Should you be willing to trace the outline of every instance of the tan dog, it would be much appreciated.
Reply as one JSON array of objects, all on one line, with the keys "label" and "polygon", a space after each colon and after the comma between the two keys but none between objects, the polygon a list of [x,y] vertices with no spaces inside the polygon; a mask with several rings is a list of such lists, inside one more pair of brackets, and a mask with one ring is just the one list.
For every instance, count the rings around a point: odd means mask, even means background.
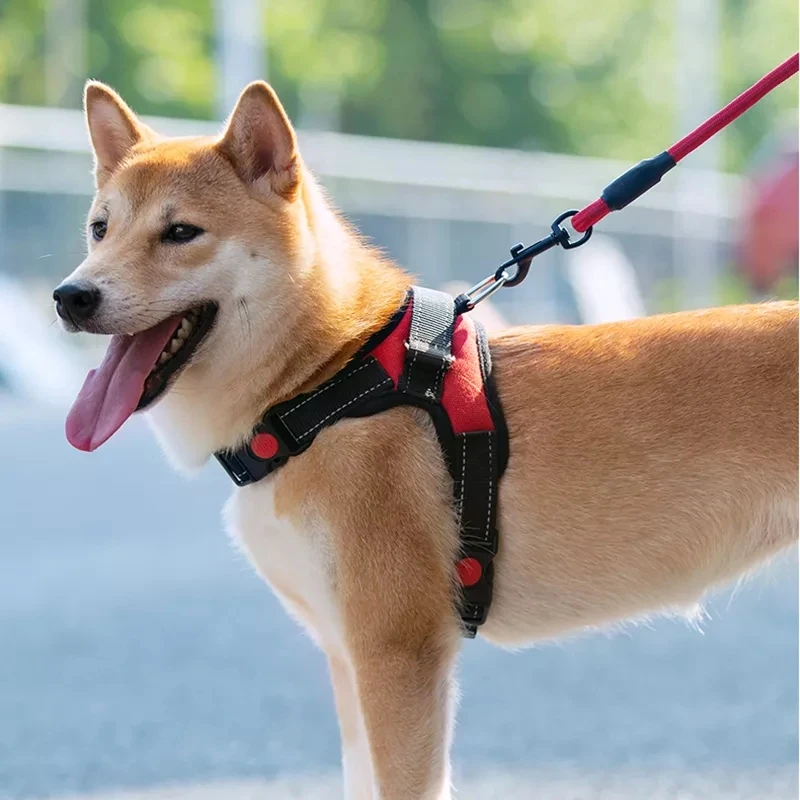
[{"label": "tan dog", "polygon": [[[502,645],[518,645],[661,610],[692,608],[707,588],[740,575],[795,540],[798,509],[798,320],[796,303],[776,303],[678,314],[594,327],[547,326],[514,329],[491,339],[496,379],[510,433],[510,462],[502,480],[494,602],[481,635]],[[92,82],[86,90],[86,115],[96,158],[97,193],[89,217],[89,256],[56,292],[57,309],[67,328],[114,335],[103,365],[91,374],[68,419],[68,437],[81,450],[100,446],[136,408],[153,403],[146,414],[170,459],[183,470],[200,466],[213,452],[245,442],[265,408],[317,385],[338,371],[399,306],[410,278],[366,246],[336,215],[301,161],[292,127],[272,90],[262,82],[247,87],[220,138],[162,139],[140,121],[111,89]],[[229,527],[291,613],[304,624],[328,656],[340,723],[347,798],[449,798],[449,752],[453,715],[453,666],[462,639],[453,596],[457,535],[450,481],[432,425],[422,411],[400,408],[362,419],[342,421],[321,433],[311,448],[264,481],[235,492],[224,513]]]}]

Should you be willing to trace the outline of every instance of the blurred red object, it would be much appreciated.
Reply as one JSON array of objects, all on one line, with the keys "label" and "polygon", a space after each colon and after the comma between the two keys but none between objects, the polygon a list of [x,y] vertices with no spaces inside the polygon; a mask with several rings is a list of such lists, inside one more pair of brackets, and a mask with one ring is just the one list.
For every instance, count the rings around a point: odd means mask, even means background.
[{"label": "blurred red object", "polygon": [[739,260],[742,271],[754,290],[759,293],[769,292],[784,277],[797,274],[798,258],[798,183],[799,179],[797,130],[794,130],[751,174],[743,205],[739,239]]}]

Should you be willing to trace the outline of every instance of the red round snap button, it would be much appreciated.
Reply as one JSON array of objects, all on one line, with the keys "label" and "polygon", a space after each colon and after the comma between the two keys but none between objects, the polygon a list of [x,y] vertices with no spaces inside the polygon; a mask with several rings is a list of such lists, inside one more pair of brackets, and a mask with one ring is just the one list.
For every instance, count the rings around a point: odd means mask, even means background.
[{"label": "red round snap button", "polygon": [[465,557],[460,560],[457,565],[457,571],[459,579],[462,585],[466,587],[472,586],[480,580],[482,573],[482,567],[480,563],[477,559],[470,557]]},{"label": "red round snap button", "polygon": [[268,433],[257,433],[250,442],[250,449],[255,456],[261,459],[266,460],[273,458],[277,453],[279,449],[279,445],[277,439],[272,435]]}]

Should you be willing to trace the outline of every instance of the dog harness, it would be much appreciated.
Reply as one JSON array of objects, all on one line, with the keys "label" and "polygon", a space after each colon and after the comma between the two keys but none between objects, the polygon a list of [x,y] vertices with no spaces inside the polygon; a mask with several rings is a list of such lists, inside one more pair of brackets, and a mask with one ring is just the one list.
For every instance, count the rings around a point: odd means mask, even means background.
[{"label": "dog harness", "polygon": [[401,308],[383,329],[376,333],[345,367],[310,393],[301,394],[266,411],[249,442],[236,450],[217,453],[216,457],[238,487],[259,481],[308,448],[320,431],[343,418],[366,417],[393,407],[408,405],[426,410],[432,418],[452,481],[454,501],[460,527],[460,551],[455,568],[461,590],[458,605],[466,636],[472,638],[486,619],[492,597],[493,561],[498,545],[497,518],[498,484],[508,459],[508,434],[492,378],[490,353],[483,328],[469,317],[456,312],[454,299],[446,293],[412,286]]}]

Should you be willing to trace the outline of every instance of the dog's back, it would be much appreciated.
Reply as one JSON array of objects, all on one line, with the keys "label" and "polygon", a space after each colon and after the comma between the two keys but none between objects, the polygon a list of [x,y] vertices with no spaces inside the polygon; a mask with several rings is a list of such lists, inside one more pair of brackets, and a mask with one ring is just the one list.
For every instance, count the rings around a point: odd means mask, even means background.
[{"label": "dog's back", "polygon": [[520,531],[504,537],[497,565],[499,579],[494,619],[503,617],[497,608],[507,608],[512,620],[495,632],[503,640],[523,624],[529,634],[552,635],[577,625],[594,624],[668,605],[691,606],[706,586],[733,576],[792,541],[796,534],[798,458],[798,307],[795,301],[697,311],[596,326],[551,326],[513,330],[492,340],[495,372],[511,436],[510,461],[501,489],[502,525]]}]

